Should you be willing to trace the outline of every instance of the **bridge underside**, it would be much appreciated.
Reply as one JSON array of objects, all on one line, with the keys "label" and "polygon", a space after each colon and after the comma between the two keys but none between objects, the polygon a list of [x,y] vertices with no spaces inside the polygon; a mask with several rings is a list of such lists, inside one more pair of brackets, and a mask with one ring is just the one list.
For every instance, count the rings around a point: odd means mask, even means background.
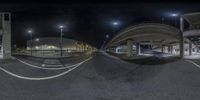
[{"label": "bridge underside", "polygon": [[[191,51],[192,53],[192,48],[189,42],[185,41],[185,43],[183,46],[183,41],[181,41],[182,35],[181,37],[181,32],[177,29],[171,26],[166,25],[162,24],[149,23],[147,24],[142,24],[130,27],[121,32],[109,42],[106,46],[106,50],[109,52],[120,54],[122,54],[128,57],[130,57],[138,55],[153,55],[158,54],[173,56],[184,56],[180,54],[182,53],[184,50],[186,55],[188,51]],[[185,49],[183,49],[184,47],[185,45]]]}]

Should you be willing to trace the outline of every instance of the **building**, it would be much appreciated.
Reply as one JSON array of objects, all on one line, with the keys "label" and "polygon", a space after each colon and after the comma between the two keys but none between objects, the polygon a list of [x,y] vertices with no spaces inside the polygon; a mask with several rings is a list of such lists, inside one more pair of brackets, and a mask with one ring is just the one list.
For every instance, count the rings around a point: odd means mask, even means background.
[{"label": "building", "polygon": [[[28,40],[27,43],[27,51],[28,51],[27,53],[32,55],[35,56],[59,56],[61,55],[62,57],[61,53],[61,49],[60,38],[54,37],[46,37],[42,38],[37,38],[32,40],[32,43],[31,40]],[[82,52],[93,49],[93,47],[82,42],[66,38],[63,38],[62,48],[62,52],[64,56],[66,56],[72,53]]]},{"label": "building", "polygon": [[[52,37],[47,37],[43,38],[39,38],[33,39],[32,44],[30,39],[29,41],[28,39],[27,44],[27,50],[31,50],[31,44],[32,46],[32,50],[60,50],[60,38]],[[63,42],[62,47],[64,51],[68,51],[70,52],[76,50],[77,46],[77,42],[79,42],[71,39],[63,38]]]},{"label": "building", "polygon": [[7,59],[11,58],[11,13],[7,12],[2,12],[4,13],[0,13],[0,58]]}]

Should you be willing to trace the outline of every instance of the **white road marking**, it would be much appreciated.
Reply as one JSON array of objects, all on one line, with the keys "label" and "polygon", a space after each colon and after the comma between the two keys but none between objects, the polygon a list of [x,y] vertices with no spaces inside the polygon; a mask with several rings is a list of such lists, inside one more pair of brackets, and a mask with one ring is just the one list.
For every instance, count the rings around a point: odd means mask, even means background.
[{"label": "white road marking", "polygon": [[[27,65],[31,67],[42,69],[51,70],[58,70],[70,68],[75,66],[79,64],[79,63],[72,65],[58,68],[45,68],[44,65],[40,65],[44,67],[37,66],[26,62],[19,59],[15,57],[12,58],[14,58],[21,62],[22,63]],[[87,60],[87,59],[86,58],[86,60]],[[45,66],[46,66],[46,65],[45,64]]]},{"label": "white road marking", "polygon": [[59,65],[63,66],[62,65],[59,59],[46,59],[43,61],[43,65],[44,64],[48,65],[46,64],[51,65],[57,65],[61,66]]},{"label": "white road marking", "polygon": [[55,75],[47,77],[36,78],[32,77],[27,77],[18,75],[14,73],[10,72],[5,69],[1,67],[0,66],[0,70],[1,70],[8,74],[17,78],[28,80],[44,80],[56,78],[64,75],[70,72],[78,67],[87,61],[93,58],[91,57],[83,61],[74,67],[62,73]]},{"label": "white road marking", "polygon": [[60,65],[55,65],[45,64],[40,65],[44,67],[47,66],[64,66],[59,64]]},{"label": "white road marking", "polygon": [[200,65],[199,65],[196,63],[190,60],[184,60],[186,61],[193,64],[199,68],[200,68]]},{"label": "white road marking", "polygon": [[104,54],[106,56],[111,58],[120,60],[120,58],[114,56],[107,53],[103,51],[102,50],[102,54]]},{"label": "white road marking", "polygon": [[45,67],[45,64],[40,65],[43,67]]}]

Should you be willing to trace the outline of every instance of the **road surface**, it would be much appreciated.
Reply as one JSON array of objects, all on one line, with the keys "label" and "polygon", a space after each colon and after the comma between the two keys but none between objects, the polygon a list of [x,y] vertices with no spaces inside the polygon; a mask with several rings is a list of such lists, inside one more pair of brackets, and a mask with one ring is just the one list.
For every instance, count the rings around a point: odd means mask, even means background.
[{"label": "road surface", "polygon": [[[55,78],[42,80],[29,80],[15,77],[7,73],[0,69],[0,100],[199,100],[200,96],[200,68],[189,62],[182,60],[177,60],[173,62],[163,64],[153,65],[141,65],[123,61],[114,57],[109,56],[101,53],[96,53],[92,58],[82,63],[73,70],[68,73]],[[8,71],[16,74],[22,76],[39,78],[37,77],[46,77],[56,75],[67,71],[70,69],[52,70],[35,68],[27,65],[15,59],[1,64],[1,67]],[[86,59],[88,58],[82,58],[80,62]],[[30,61],[31,64],[36,64],[36,62],[33,63]],[[39,62],[38,61],[39,65],[43,62]],[[23,57],[20,59],[24,61]],[[65,60],[61,61],[65,63]]]}]

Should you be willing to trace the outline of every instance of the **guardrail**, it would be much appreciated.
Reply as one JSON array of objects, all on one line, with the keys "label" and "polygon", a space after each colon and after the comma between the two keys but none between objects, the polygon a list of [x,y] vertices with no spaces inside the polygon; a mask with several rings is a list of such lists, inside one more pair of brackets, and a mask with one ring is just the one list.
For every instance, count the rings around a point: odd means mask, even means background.
[{"label": "guardrail", "polygon": [[27,51],[19,52],[15,52],[11,54],[16,55],[25,55],[37,57],[46,58],[55,58],[64,57],[79,56],[83,54],[88,54],[88,55],[92,53],[89,53],[93,51],[86,50],[81,52],[74,51],[72,52],[70,52],[66,50],[61,51],[64,53],[63,54],[61,57],[61,52],[60,50],[31,50],[33,51],[29,50],[25,50]]},{"label": "guardrail", "polygon": [[183,32],[183,36],[200,36],[200,29],[195,29],[191,30],[187,30]]}]

